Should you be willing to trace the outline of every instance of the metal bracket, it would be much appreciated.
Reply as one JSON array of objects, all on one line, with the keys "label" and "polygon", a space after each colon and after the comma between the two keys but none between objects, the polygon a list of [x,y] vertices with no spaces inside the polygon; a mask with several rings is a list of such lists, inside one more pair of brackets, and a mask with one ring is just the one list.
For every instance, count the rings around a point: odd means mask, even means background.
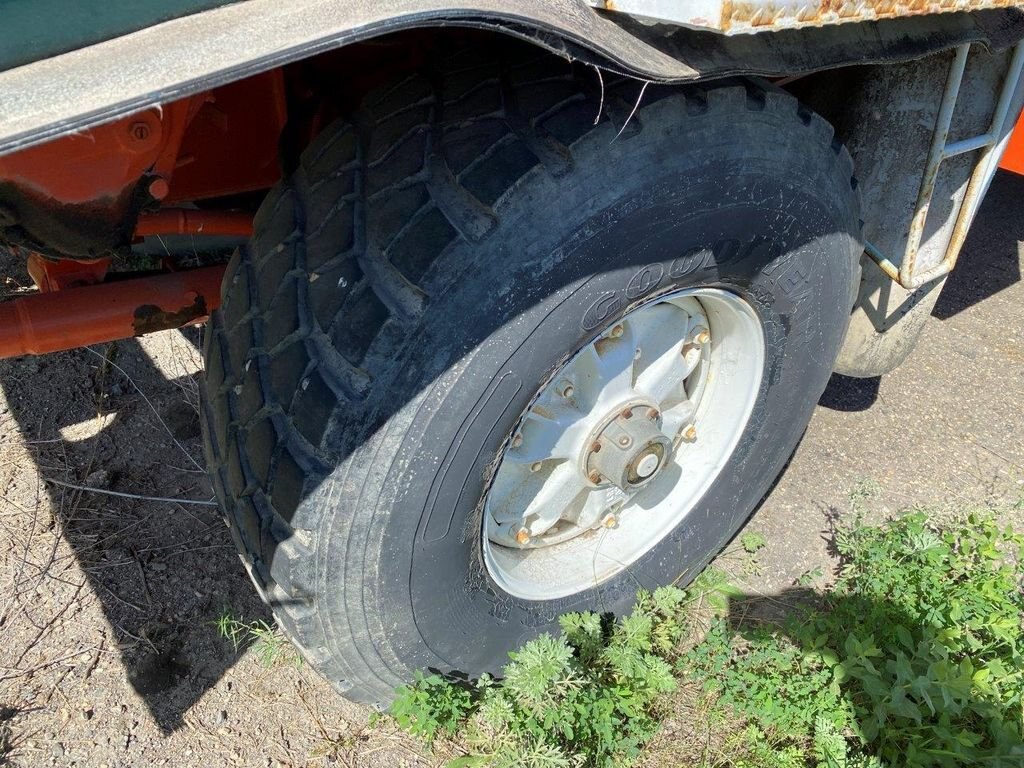
[{"label": "metal bracket", "polygon": [[[1010,136],[1006,123],[1024,67],[1024,43],[1018,43],[1014,49],[988,131],[980,135],[952,142],[948,141],[950,126],[963,78],[970,46],[966,44],[957,47],[955,57],[950,67],[934,129],[932,141],[912,220],[905,252],[898,266],[870,243],[865,243],[865,251],[887,276],[906,289],[911,290],[944,277],[953,269],[978,207]],[[917,270],[916,263],[941,163],[948,158],[982,150],[970,178],[943,258],[935,267]]]}]

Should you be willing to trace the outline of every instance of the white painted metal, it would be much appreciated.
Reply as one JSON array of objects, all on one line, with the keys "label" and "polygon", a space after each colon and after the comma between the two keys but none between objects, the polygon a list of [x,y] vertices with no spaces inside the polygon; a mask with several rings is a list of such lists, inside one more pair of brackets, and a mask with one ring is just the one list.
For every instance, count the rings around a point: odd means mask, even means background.
[{"label": "white painted metal", "polygon": [[[1009,64],[987,133],[953,142],[949,142],[949,133],[971,45],[959,45],[950,68],[933,132],[933,138],[911,224],[906,249],[898,265],[871,243],[865,243],[865,251],[878,265],[883,272],[905,289],[915,289],[948,275],[955,265],[967,233],[1012,132],[1011,114],[1016,115],[1020,108],[1020,83],[1024,66],[1024,43],[1018,43]],[[941,163],[948,158],[981,150],[957,214],[942,260],[931,268],[918,268],[918,256]]]},{"label": "white painted metal", "polygon": [[[569,359],[543,387],[519,421],[500,460],[485,501],[483,520],[483,551],[488,570],[502,590],[529,600],[552,599],[582,591],[623,571],[678,526],[722,470],[744,430],[759,389],[764,361],[764,339],[755,311],[737,294],[702,287],[663,295],[633,310]],[[620,476],[610,470],[619,458],[626,468]]]}]

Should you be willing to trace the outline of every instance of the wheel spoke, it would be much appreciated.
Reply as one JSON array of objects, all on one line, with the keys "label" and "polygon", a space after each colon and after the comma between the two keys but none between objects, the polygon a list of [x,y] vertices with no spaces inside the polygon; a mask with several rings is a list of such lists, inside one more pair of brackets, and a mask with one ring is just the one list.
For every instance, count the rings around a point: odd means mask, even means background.
[{"label": "wheel spoke", "polygon": [[582,399],[577,401],[578,405],[586,407],[592,412],[601,410],[629,398],[633,394],[635,338],[631,323],[623,322],[615,326],[621,334],[603,336],[584,349],[570,367],[580,385],[577,391],[582,394]]},{"label": "wheel spoke", "polygon": [[637,363],[636,390],[666,408],[685,396],[684,383],[700,360],[700,349],[687,344],[692,330],[700,325],[700,317],[693,317],[675,304],[666,303],[651,308],[650,313],[642,319],[644,323]]},{"label": "wheel spoke", "polygon": [[529,464],[549,459],[568,459],[576,457],[590,428],[585,418],[586,414],[572,407],[546,408],[538,404],[527,412],[520,433],[522,440],[518,446],[511,448],[505,455],[510,462],[521,464]]}]

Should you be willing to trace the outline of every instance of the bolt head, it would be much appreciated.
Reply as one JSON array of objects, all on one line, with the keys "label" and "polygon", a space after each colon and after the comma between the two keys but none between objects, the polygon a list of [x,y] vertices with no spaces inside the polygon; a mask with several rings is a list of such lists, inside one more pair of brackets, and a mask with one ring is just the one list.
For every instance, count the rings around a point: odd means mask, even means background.
[{"label": "bolt head", "polygon": [[140,121],[132,123],[129,127],[129,133],[132,138],[138,141],[144,141],[148,139],[151,132],[151,127],[145,122]]},{"label": "bolt head", "polygon": [[169,193],[169,184],[163,177],[157,177],[150,182],[148,189],[148,191],[151,197],[156,200],[161,200],[167,197]]},{"label": "bolt head", "polygon": [[659,411],[655,408],[650,408],[647,414],[648,418],[653,421],[658,419],[660,415]]},{"label": "bolt head", "polygon": [[538,461],[531,464],[530,469],[533,473],[539,472],[542,468],[544,462]]},{"label": "bolt head", "polygon": [[632,408],[627,408],[622,411],[621,416],[624,419],[631,419],[633,416],[633,412]]},{"label": "bolt head", "polygon": [[612,529],[617,528],[619,522],[617,516],[613,514],[608,514],[602,521],[602,526],[607,529]]},{"label": "bolt head", "polygon": [[521,446],[523,442],[523,438],[521,434],[516,434],[512,439],[511,443],[513,448],[517,448]]},{"label": "bolt head", "polygon": [[611,330],[609,335],[613,338],[620,338],[624,332],[624,328],[622,324],[616,324]]},{"label": "bolt head", "polygon": [[697,431],[695,425],[691,424],[685,427],[682,432],[683,438],[689,441],[694,441],[697,437]]},{"label": "bolt head", "polygon": [[528,529],[524,527],[519,529],[516,534],[515,538],[518,544],[523,545],[527,544],[531,538]]},{"label": "bolt head", "polygon": [[588,475],[588,479],[595,484],[600,484],[602,478],[600,473],[596,470],[592,470]]},{"label": "bolt head", "polygon": [[566,381],[562,381],[558,387],[558,391],[561,396],[567,398],[571,398],[574,394],[574,387],[571,382]]},{"label": "bolt head", "polygon": [[697,333],[694,337],[694,342],[700,345],[705,345],[710,342],[711,339],[709,331],[704,329]]}]

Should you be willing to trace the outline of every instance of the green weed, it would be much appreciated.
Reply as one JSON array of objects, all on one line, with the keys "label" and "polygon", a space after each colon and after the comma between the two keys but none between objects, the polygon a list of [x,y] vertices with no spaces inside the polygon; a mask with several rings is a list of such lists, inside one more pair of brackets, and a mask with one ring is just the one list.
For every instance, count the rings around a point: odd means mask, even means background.
[{"label": "green weed", "polygon": [[[500,680],[484,678],[470,685],[431,675],[399,690],[392,713],[403,727],[428,741],[442,734],[455,738],[467,754],[449,766],[620,766],[638,759],[666,715],[679,678],[700,688],[696,706],[675,701],[674,720],[689,717],[703,736],[672,745],[671,764],[723,768],[945,768],[974,765],[1004,768],[1024,766],[1024,668],[1022,563],[1024,537],[999,527],[991,513],[974,513],[941,525],[919,510],[881,526],[851,525],[837,530],[835,545],[841,560],[836,582],[821,594],[795,589],[798,607],[780,622],[748,619],[759,598],[741,593],[720,570],[709,568],[685,592],[671,587],[640,594],[632,615],[622,618],[583,613],[562,616],[559,636],[543,635],[512,654]],[[757,551],[764,543],[740,540],[743,549]],[[714,613],[709,627],[695,617]],[[808,586],[824,574],[808,573]]]},{"label": "green weed", "polygon": [[251,648],[262,666],[269,668],[280,662],[298,667],[302,665],[302,659],[289,642],[277,628],[262,620],[246,622],[228,612],[223,612],[214,623],[218,635],[229,642],[236,653],[242,649]]}]

